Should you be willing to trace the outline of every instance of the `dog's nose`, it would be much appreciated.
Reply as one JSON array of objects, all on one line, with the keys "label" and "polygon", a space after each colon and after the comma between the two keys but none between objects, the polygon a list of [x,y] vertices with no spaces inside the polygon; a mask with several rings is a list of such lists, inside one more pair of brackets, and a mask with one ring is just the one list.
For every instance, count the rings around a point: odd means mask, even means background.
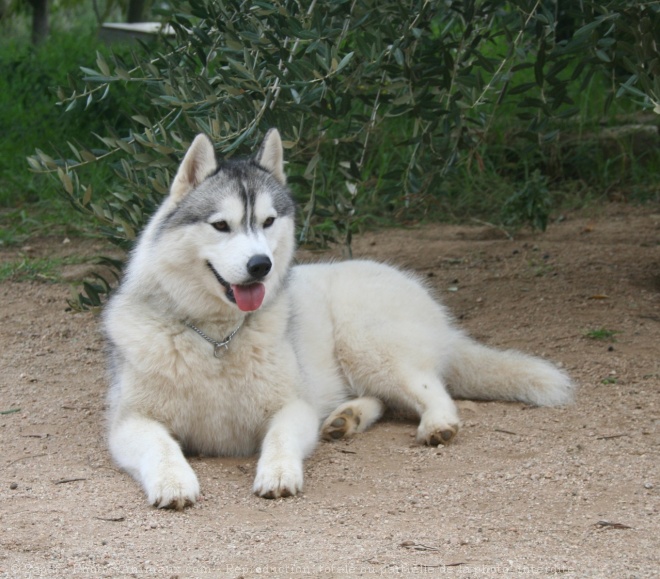
[{"label": "dog's nose", "polygon": [[261,279],[267,275],[271,269],[272,263],[269,257],[265,255],[255,255],[248,260],[247,267],[248,273],[255,279]]}]

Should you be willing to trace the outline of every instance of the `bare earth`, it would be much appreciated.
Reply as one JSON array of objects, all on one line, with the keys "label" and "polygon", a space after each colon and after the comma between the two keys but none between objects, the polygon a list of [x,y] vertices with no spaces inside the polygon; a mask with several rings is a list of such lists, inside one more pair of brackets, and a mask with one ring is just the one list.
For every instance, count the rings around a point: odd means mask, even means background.
[{"label": "bare earth", "polygon": [[[299,497],[270,501],[251,495],[256,459],[192,458],[203,492],[202,501],[183,512],[157,510],[147,505],[140,487],[111,463],[104,441],[105,378],[102,340],[95,315],[65,312],[70,289],[64,283],[6,282],[0,285],[0,577],[244,577],[420,575],[459,577],[539,576],[586,577],[659,577],[660,567],[660,205],[636,208],[615,204],[587,214],[571,215],[542,235],[522,234],[512,241],[491,227],[429,226],[364,235],[355,240],[355,253],[411,268],[425,275],[464,328],[485,344],[543,355],[563,365],[579,385],[576,403],[568,408],[534,408],[512,403],[460,402],[464,426],[453,445],[443,448],[418,447],[414,442],[415,424],[390,418],[354,440],[321,444],[306,464],[305,492]],[[100,252],[90,241],[53,239],[30,240],[30,248],[0,249],[0,261],[14,261],[27,254],[34,257]],[[586,337],[593,330],[615,330],[614,342]],[[67,267],[64,276],[76,277],[81,266]],[[328,254],[307,254],[304,259],[328,259]]]}]

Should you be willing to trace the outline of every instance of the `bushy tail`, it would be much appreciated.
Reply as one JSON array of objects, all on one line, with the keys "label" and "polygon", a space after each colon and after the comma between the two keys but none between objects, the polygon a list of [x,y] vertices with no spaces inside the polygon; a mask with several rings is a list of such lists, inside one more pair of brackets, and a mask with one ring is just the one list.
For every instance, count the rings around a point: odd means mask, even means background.
[{"label": "bushy tail", "polygon": [[512,350],[503,351],[486,347],[462,335],[456,341],[444,376],[450,393],[457,398],[519,401],[541,406],[551,406],[567,404],[572,401],[574,387],[568,375],[547,361]]}]

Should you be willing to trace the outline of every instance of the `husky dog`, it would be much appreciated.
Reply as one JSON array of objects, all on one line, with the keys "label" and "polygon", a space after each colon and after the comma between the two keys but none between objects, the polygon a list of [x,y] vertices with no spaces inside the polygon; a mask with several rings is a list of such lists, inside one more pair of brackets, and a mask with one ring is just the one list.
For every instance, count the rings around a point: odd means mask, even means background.
[{"label": "husky dog", "polygon": [[109,447],[116,462],[142,484],[151,505],[181,509],[199,499],[199,481],[183,454],[242,456],[260,451],[253,491],[261,497],[274,498],[295,495],[303,486],[303,459],[312,452],[320,436],[331,441],[366,430],[390,405],[419,415],[418,442],[430,445],[447,444],[457,433],[460,422],[451,394],[462,398],[516,400],[538,405],[560,405],[571,401],[573,387],[568,376],[548,362],[513,351],[498,351],[479,345],[454,328],[445,310],[413,275],[370,261],[292,266],[294,251],[294,206],[284,172],[282,143],[278,132],[272,129],[254,158],[217,162],[211,141],[201,134],[193,141],[172,183],[171,192],[145,228],[131,256],[123,282],[107,306],[103,319],[110,350]]}]

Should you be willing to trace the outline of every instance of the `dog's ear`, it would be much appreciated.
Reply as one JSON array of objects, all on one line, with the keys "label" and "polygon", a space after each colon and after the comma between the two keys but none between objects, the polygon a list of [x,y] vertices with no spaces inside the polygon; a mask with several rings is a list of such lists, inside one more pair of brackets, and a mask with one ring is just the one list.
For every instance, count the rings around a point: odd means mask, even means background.
[{"label": "dog's ear", "polygon": [[217,169],[217,162],[213,145],[209,138],[204,134],[200,134],[195,137],[182,162],[172,183],[170,195],[175,202],[179,202],[184,196],[203,181],[207,177]]},{"label": "dog's ear", "polygon": [[284,158],[283,147],[280,135],[277,129],[273,128],[267,132],[260,149],[256,157],[256,162],[263,168],[269,171],[282,185],[286,185],[286,176],[284,172]]}]

